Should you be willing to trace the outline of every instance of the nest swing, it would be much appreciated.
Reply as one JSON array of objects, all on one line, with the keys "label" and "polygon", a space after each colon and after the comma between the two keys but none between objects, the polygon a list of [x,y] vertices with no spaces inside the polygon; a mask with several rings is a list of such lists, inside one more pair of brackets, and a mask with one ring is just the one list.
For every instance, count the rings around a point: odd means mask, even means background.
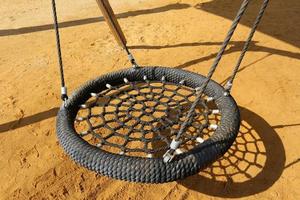
[{"label": "nest swing", "polygon": [[240,122],[239,110],[236,103],[230,94],[233,81],[269,1],[265,0],[255,21],[238,61],[228,82],[224,87],[211,79],[234,32],[250,1],[244,0],[223,44],[207,76],[203,76],[198,74],[183,70],[157,66],[150,67],[138,65],[126,45],[126,40],[107,0],[96,0],[103,14],[119,44],[125,49],[133,67],[104,75],[88,82],[75,91],[69,98],[67,94],[67,90],[65,85],[55,1],[51,0],[54,16],[54,25],[56,32],[58,55],[61,77],[61,91],[63,103],[58,113],[57,120],[57,133],[60,144],[68,155],[76,162],[89,169],[113,178],[136,182],[155,183],[162,183],[182,179],[198,172],[222,156],[230,147],[234,141],[239,130]]}]

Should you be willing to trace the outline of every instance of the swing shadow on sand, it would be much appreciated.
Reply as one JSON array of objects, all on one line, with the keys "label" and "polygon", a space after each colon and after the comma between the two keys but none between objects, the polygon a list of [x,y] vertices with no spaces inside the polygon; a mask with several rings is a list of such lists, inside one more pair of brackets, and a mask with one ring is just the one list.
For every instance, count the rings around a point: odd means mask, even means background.
[{"label": "swing shadow on sand", "polygon": [[[300,49],[300,38],[298,33],[300,32],[300,17],[299,13],[300,7],[300,0],[287,0],[283,1],[279,0],[271,0],[262,21],[258,28],[258,31],[265,34],[294,46]],[[241,4],[241,0],[215,0],[204,3],[194,4],[194,8],[228,19],[233,20]],[[252,41],[249,51],[262,52],[266,52],[270,54],[279,55],[300,60],[300,52],[292,52],[263,46],[259,45],[257,41]],[[187,47],[191,47],[203,45],[221,45],[221,42],[195,42],[191,43],[174,44],[161,46],[141,45],[135,46],[130,46],[131,49],[144,49],[157,50],[166,48]],[[245,26],[252,27],[254,20],[263,1],[251,1],[245,14],[240,23]],[[177,66],[177,68],[185,68],[190,66],[216,57],[217,53],[213,53],[204,57],[193,59]],[[243,41],[232,41],[229,46],[225,54],[229,54],[237,51],[241,51],[244,43]]]},{"label": "swing shadow on sand", "polygon": [[[300,46],[300,38],[298,33],[300,32],[300,15],[298,14],[300,9],[300,0],[272,0],[270,2],[260,26],[258,27],[258,31],[299,48]],[[137,10],[115,14],[119,19],[144,15],[148,15],[175,10],[181,10],[193,7],[200,10],[232,20],[233,20],[241,4],[240,0],[215,0],[204,3],[193,5],[182,3],[177,3],[149,9]],[[40,25],[28,27],[24,27],[13,29],[4,29],[0,30],[0,36],[17,35],[29,33],[49,30],[53,29],[53,24],[46,24],[44,25]],[[261,5],[262,1],[251,1],[245,15],[242,19],[240,23],[248,27],[251,27]],[[95,17],[62,22],[58,23],[60,28],[64,28],[88,24],[101,22],[105,21],[102,16],[100,17]],[[164,48],[164,46],[160,47],[142,46],[139,48],[155,49],[160,48]],[[194,46],[188,43],[174,46]],[[197,42],[193,45],[197,46]],[[165,47],[171,47],[170,45]],[[296,58],[300,59],[299,56]]]},{"label": "swing shadow on sand", "polygon": [[[246,66],[246,68],[272,55],[278,55],[291,58],[298,59],[300,60],[300,53],[287,51],[273,48],[269,47],[265,47],[258,44],[258,41],[252,41],[250,45],[249,52],[264,52],[268,53],[267,55],[262,58],[258,59],[252,63],[248,65],[241,68],[242,71]],[[155,46],[142,45],[134,46],[129,46],[130,49],[149,49],[156,50],[168,48],[186,47],[207,46],[213,45],[218,46],[219,46],[223,43],[221,42],[195,42],[191,43],[185,43],[169,45],[159,46],[161,45]],[[182,69],[208,60],[213,59],[217,56],[217,53],[212,53],[212,54],[191,60],[181,64],[175,67]],[[227,55],[236,52],[240,52],[245,42],[243,41],[230,41],[229,46],[224,53],[224,55]]]},{"label": "swing shadow on sand", "polygon": [[[246,108],[240,107],[241,115],[242,118],[240,131],[236,140],[228,152],[221,158],[196,175],[187,178],[177,182],[189,189],[202,193],[214,196],[230,198],[236,198],[243,197],[259,193],[266,190],[274,184],[280,177],[284,169],[289,166],[285,166],[285,152],[283,144],[280,138],[274,129],[263,118]],[[290,164],[295,164],[300,161],[298,160]]]},{"label": "swing shadow on sand", "polygon": [[[176,3],[175,4],[171,4],[160,7],[153,8],[149,9],[138,10],[125,12],[123,13],[116,14],[116,17],[119,19],[144,15],[146,15],[158,13],[165,12],[173,10],[177,10],[186,9],[191,7],[192,6],[188,4]],[[53,29],[53,25],[52,23],[50,24],[40,25],[28,27],[24,27],[13,29],[4,29],[0,30],[0,36],[18,35],[36,32],[45,31]],[[95,17],[62,22],[58,23],[60,28],[64,28],[78,26],[82,25],[95,23],[104,22],[104,18],[101,16],[97,17]]]},{"label": "swing shadow on sand", "polygon": [[[300,0],[271,0],[261,23],[259,27],[258,26],[258,31],[299,48],[300,46],[300,38],[298,33],[300,32],[300,17],[299,13],[300,7]],[[216,15],[220,16],[227,19],[233,20],[241,4],[241,0],[215,0],[207,2],[198,4],[194,6],[197,9]],[[244,17],[242,19],[240,23],[248,27],[252,27],[254,21],[262,4],[262,0],[257,1],[251,1]]]}]

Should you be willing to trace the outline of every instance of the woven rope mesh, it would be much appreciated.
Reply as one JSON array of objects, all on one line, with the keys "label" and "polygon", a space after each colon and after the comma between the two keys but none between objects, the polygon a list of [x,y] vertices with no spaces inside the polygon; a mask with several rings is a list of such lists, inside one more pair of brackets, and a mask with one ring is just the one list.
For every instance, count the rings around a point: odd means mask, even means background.
[{"label": "woven rope mesh", "polygon": [[[185,120],[188,110],[195,99],[196,93],[195,89],[186,87],[183,83],[176,84],[163,81],[159,81],[129,82],[125,80],[124,84],[114,87],[108,84],[105,86],[108,88],[97,94],[91,94],[91,98],[81,107],[77,114],[75,125],[76,132],[85,140],[91,144],[111,153],[125,154],[130,156],[147,157],[161,157],[169,147],[172,140],[176,135],[181,125]],[[193,148],[199,143],[201,143],[210,136],[211,131],[219,122],[216,118],[220,116],[214,103],[206,101],[207,97],[203,97],[202,101],[198,105],[191,123],[181,138],[182,143],[178,152],[181,153],[189,150]]]}]

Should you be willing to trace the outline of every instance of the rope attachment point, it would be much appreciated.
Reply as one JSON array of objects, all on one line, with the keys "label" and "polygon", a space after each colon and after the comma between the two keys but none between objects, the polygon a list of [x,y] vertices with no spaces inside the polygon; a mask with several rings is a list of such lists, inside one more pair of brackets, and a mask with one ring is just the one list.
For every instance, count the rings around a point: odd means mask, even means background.
[{"label": "rope attachment point", "polygon": [[133,68],[138,68],[139,67],[135,60],[135,59],[131,53],[129,53],[128,56],[128,58],[131,63]]},{"label": "rope attachment point", "polygon": [[139,65],[137,64],[135,59],[131,52],[129,50],[127,46],[125,46],[125,50],[127,54],[128,58],[128,59],[131,63],[133,68],[135,69],[139,68]]},{"label": "rope attachment point", "polygon": [[68,98],[67,91],[67,87],[63,86],[65,87],[61,87],[61,100],[65,102],[66,102],[66,101]]},{"label": "rope attachment point", "polygon": [[166,163],[171,162],[174,158],[176,154],[176,150],[177,150],[181,143],[180,141],[175,141],[177,140],[173,139],[170,145],[170,149],[163,155],[163,162]]},{"label": "rope attachment point", "polygon": [[230,81],[229,81],[225,84],[224,89],[225,89],[224,96],[229,96],[233,85],[234,84]]}]

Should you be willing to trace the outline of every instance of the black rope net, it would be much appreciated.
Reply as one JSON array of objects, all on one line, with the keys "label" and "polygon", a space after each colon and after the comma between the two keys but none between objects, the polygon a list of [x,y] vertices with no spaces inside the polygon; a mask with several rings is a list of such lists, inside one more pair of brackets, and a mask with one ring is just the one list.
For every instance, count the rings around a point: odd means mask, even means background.
[{"label": "black rope net", "polygon": [[[186,119],[190,106],[194,102],[197,95],[197,90],[192,88],[186,87],[183,82],[176,84],[163,81],[148,81],[145,76],[145,81],[141,82],[130,82],[124,78],[124,84],[114,87],[108,84],[106,85],[106,89],[99,93],[95,94],[91,94],[91,98],[83,105],[82,104],[74,123],[76,132],[86,141],[95,146],[109,152],[118,154],[142,157],[161,157],[169,148],[172,141],[176,136],[182,124]],[[207,96],[203,96],[196,107],[193,117],[188,127],[181,137],[181,144],[175,153],[180,154],[193,148],[198,144],[204,142],[217,127],[219,123],[220,114],[213,100]]]}]

